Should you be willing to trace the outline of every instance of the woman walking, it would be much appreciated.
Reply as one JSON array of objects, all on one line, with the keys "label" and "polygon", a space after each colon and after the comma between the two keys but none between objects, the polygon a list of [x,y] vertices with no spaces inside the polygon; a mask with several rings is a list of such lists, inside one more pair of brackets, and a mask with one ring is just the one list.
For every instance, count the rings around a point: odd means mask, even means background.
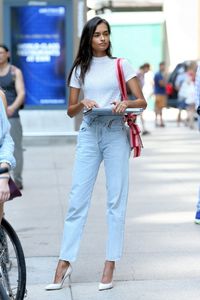
[{"label": "woman walking", "polygon": [[[110,27],[107,21],[99,17],[95,17],[86,23],[81,36],[80,44],[77,56],[73,64],[68,80],[68,84],[70,88],[68,112],[69,117],[73,117],[78,114],[81,110],[87,110],[93,108],[111,107],[112,102],[113,111],[117,114],[110,116],[96,116],[84,115],[79,134],[73,176],[73,180],[69,203],[69,207],[65,222],[59,261],[57,267],[53,284],[47,285],[46,290],[62,289],[65,279],[71,275],[72,271],[71,263],[76,260],[78,252],[83,229],[86,220],[93,188],[101,162],[104,160],[106,177],[107,199],[108,238],[105,263],[102,278],[99,286],[99,290],[105,290],[113,287],[113,273],[116,261],[121,258],[123,246],[125,216],[128,193],[128,172],[130,151],[130,147],[125,128],[122,114],[126,108],[146,108],[146,103],[137,80],[136,75],[128,61],[123,60],[123,68],[125,79],[131,92],[135,95],[136,100],[131,100],[121,101],[120,91],[117,78],[115,66],[116,59],[111,56]],[[85,97],[80,101],[78,100],[81,88]]]}]

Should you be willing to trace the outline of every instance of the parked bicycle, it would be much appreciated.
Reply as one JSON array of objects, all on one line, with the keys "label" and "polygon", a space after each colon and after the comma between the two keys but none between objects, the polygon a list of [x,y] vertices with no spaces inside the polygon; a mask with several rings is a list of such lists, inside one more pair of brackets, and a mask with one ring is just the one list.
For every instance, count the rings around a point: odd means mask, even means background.
[{"label": "parked bicycle", "polygon": [[3,218],[0,227],[0,299],[5,300],[23,300],[26,294],[26,268],[25,259],[22,247],[19,239],[14,229],[5,218]]}]

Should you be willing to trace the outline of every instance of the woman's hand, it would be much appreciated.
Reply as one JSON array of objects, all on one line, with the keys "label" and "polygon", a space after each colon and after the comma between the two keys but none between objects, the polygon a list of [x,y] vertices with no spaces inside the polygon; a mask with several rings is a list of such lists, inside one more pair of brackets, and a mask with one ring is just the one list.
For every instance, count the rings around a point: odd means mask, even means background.
[{"label": "woman's hand", "polygon": [[13,113],[14,115],[15,110],[13,106],[11,105],[9,106],[7,106],[7,109],[6,113],[7,111],[7,116],[10,117],[12,117]]},{"label": "woman's hand", "polygon": [[91,108],[97,107],[98,109],[99,106],[95,101],[91,100],[84,99],[80,102],[83,104],[84,108],[89,109],[93,109]]},{"label": "woman's hand", "polygon": [[8,182],[9,178],[0,178],[0,203],[2,203],[8,200],[10,196],[10,192]]},{"label": "woman's hand", "polygon": [[112,110],[114,113],[119,113],[119,114],[124,112],[128,107],[128,101],[124,100],[125,101],[113,101],[111,104],[115,105],[114,106]]}]

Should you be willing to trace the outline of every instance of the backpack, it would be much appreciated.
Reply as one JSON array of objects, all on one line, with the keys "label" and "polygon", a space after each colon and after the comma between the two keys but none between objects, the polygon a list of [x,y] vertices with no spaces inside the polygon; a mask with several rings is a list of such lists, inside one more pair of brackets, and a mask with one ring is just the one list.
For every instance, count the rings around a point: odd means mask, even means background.
[{"label": "backpack", "polygon": [[166,86],[166,92],[168,96],[169,99],[177,99],[178,97],[178,92],[175,85],[177,77],[179,74],[179,72],[181,68],[185,68],[185,63],[179,63],[174,70],[170,75],[170,78],[169,76],[168,82]]}]

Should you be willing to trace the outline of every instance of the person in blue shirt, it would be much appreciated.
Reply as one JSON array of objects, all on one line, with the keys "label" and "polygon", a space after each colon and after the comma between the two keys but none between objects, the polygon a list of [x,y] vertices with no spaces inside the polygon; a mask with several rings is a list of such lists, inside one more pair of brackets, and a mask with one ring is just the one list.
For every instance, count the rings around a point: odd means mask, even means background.
[{"label": "person in blue shirt", "polygon": [[[1,89],[0,92],[0,169],[5,168],[6,168],[10,169],[15,167],[15,159],[13,155],[14,149],[14,144],[9,132],[10,130],[10,125],[8,121],[5,108],[6,108],[6,99],[4,94]],[[1,222],[3,214],[3,203],[9,199],[10,195],[10,193],[8,183],[9,177],[10,177],[8,172],[5,173],[1,174],[0,175],[0,222]]]},{"label": "person in blue shirt", "polygon": [[[156,127],[158,126],[163,127],[165,126],[163,120],[162,111],[165,106],[166,108],[166,89],[165,89],[167,81],[166,82],[165,67],[165,63],[163,62],[162,61],[159,65],[159,71],[155,74],[154,79],[154,85],[155,103],[155,123]],[[158,115],[160,117],[160,121],[158,124]]]}]

